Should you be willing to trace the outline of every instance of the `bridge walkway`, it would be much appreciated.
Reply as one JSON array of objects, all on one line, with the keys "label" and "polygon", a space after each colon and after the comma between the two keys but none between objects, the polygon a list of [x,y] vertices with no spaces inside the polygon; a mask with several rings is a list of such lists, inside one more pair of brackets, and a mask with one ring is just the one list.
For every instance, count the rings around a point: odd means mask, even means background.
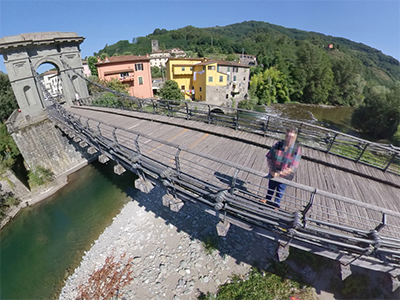
[{"label": "bridge walkway", "polygon": [[[276,140],[268,137],[205,123],[175,118],[166,116],[107,108],[79,106],[74,106],[66,110],[72,113],[130,130],[134,130],[175,144],[247,167],[261,172],[268,173],[265,155]],[[390,173],[340,157],[309,148],[303,147],[303,157],[298,172],[293,181],[299,183],[393,211],[400,212],[400,176]],[[353,206],[350,208],[342,207],[344,203],[330,199],[320,199],[322,205],[329,209],[343,211],[369,219],[364,209]],[[308,197],[303,191],[289,187],[286,193],[299,198]],[[225,168],[214,172],[224,176],[233,176],[233,171]],[[239,178],[245,187],[245,183],[260,179],[248,174],[246,178]],[[261,185],[267,186],[267,179],[261,179]],[[185,158],[190,159],[188,152]],[[351,224],[351,220],[347,220],[348,224]]]}]

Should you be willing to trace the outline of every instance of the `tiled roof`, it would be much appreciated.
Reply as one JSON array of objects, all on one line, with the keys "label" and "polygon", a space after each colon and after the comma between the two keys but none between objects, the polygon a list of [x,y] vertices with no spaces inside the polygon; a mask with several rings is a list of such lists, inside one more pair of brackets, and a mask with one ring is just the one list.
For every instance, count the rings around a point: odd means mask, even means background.
[{"label": "tiled roof", "polygon": [[210,61],[205,61],[201,63],[196,64],[196,66],[199,66],[212,64],[217,63],[217,65],[230,66],[235,66],[245,68],[249,68],[249,66],[247,65],[242,64],[235,62],[230,61],[216,60],[208,60]]},{"label": "tiled roof", "polygon": [[99,65],[107,63],[127,62],[134,61],[148,61],[151,59],[145,56],[126,55],[124,56],[117,56],[109,57],[108,60],[106,59],[102,61],[95,64],[95,65]]},{"label": "tiled roof", "polygon": [[44,71],[43,76],[55,74],[58,74],[58,71],[56,70],[49,70],[45,72]]},{"label": "tiled roof", "polygon": [[235,66],[245,68],[250,68],[250,66],[243,64],[231,61],[226,61],[221,60],[217,61],[218,66],[219,65],[228,66]]}]

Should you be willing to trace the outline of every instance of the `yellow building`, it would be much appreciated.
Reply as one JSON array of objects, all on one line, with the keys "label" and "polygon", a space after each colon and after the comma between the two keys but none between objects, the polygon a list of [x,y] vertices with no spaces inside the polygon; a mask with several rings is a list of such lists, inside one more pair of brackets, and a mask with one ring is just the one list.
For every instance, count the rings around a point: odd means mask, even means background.
[{"label": "yellow building", "polygon": [[200,101],[205,101],[210,104],[223,105],[232,100],[239,101],[244,99],[248,91],[249,75],[249,66],[240,64],[235,62],[208,60],[204,58],[196,59],[170,58],[167,62],[166,70],[167,74],[167,79],[176,81],[184,94],[186,99],[190,99]]},{"label": "yellow building", "polygon": [[173,80],[177,83],[181,90],[185,95],[185,99],[192,99],[193,91],[194,87],[193,80],[193,73],[194,75],[193,66],[196,64],[201,63],[204,59],[195,59],[173,58],[169,58],[166,65],[166,74],[167,80]]}]

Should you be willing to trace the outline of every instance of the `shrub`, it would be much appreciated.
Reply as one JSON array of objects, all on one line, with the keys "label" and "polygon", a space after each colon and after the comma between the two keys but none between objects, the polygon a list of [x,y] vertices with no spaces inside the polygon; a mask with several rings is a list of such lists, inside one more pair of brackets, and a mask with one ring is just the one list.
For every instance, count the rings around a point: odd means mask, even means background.
[{"label": "shrub", "polygon": [[29,185],[31,188],[45,184],[53,180],[53,175],[54,175],[52,171],[43,167],[43,166],[38,165],[28,172],[28,181]]}]

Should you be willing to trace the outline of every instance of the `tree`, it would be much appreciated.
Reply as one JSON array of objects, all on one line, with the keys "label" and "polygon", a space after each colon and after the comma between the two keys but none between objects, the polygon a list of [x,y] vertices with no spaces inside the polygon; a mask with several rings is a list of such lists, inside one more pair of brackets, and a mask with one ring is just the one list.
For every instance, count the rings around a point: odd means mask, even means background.
[{"label": "tree", "polygon": [[400,82],[398,82],[393,89],[389,89],[385,86],[371,85],[366,88],[364,102],[353,113],[351,122],[353,126],[361,131],[365,134],[374,139],[397,139],[396,133],[400,124]]},{"label": "tree", "polygon": [[[162,71],[158,66],[155,66],[151,67],[151,76],[154,80],[154,78],[162,77]],[[163,68],[162,66],[161,68]]]},{"label": "tree", "polygon": [[96,68],[95,64],[97,63],[97,58],[93,56],[90,56],[88,59],[88,65],[91,72],[92,76],[98,76],[97,66]]},{"label": "tree", "polygon": [[284,103],[290,101],[289,95],[290,97],[289,89],[287,83],[286,77],[278,70],[272,67],[263,72],[252,76],[250,84],[250,92],[252,96],[256,96],[258,99],[258,103],[262,105],[264,104],[269,105],[272,103]]},{"label": "tree", "polygon": [[[129,95],[129,89],[128,85],[125,84],[118,80],[118,79],[114,78],[110,80],[101,80],[97,77],[91,75],[90,80],[102,86],[110,89],[114,91],[128,95]],[[92,84],[88,86],[89,92],[92,95],[101,92],[106,90],[102,88]]]},{"label": "tree", "polygon": [[228,54],[226,58],[227,61],[235,61],[236,60],[236,56],[233,54]]},{"label": "tree", "polygon": [[332,69],[334,77],[334,83],[328,99],[329,104],[337,105],[350,106],[356,106],[362,102],[363,98],[362,94],[366,83],[359,73],[360,73],[360,69],[357,64],[348,57],[342,58],[332,58]]},{"label": "tree", "polygon": [[175,81],[171,80],[167,80],[164,84],[164,85],[160,90],[160,94],[162,98],[162,99],[169,100],[182,100],[184,99],[184,95],[181,91],[178,85]]},{"label": "tree", "polygon": [[20,154],[19,150],[12,137],[8,132],[7,129],[6,125],[2,123],[0,123],[0,176],[5,171],[13,166],[16,157]]},{"label": "tree", "polygon": [[7,74],[0,72],[0,121],[3,120],[3,121],[7,119],[11,115],[14,110],[18,108],[18,105]]},{"label": "tree", "polygon": [[298,53],[297,65],[292,74],[296,82],[295,86],[298,91],[296,95],[301,99],[297,99],[303,103],[320,104],[326,104],[333,82],[333,74],[328,56],[323,50],[307,41],[300,46]]}]

